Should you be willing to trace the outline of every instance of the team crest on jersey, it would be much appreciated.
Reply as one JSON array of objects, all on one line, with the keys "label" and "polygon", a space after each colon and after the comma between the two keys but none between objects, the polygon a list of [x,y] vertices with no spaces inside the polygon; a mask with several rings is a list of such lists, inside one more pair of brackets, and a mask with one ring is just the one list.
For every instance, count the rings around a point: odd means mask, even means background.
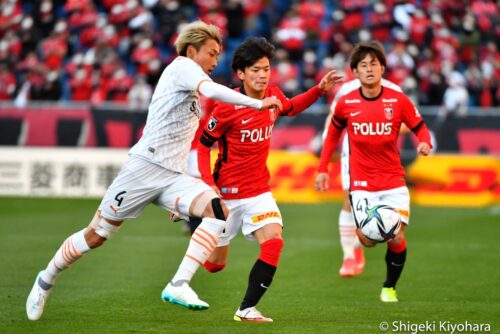
[{"label": "team crest on jersey", "polygon": [[271,121],[274,122],[275,122],[276,118],[276,112],[275,108],[270,108],[269,111],[269,116]]},{"label": "team crest on jersey", "polygon": [[218,122],[218,120],[213,116],[212,115],[208,123],[207,124],[207,128],[209,131],[213,131],[215,128]]},{"label": "team crest on jersey", "polygon": [[387,120],[392,120],[393,118],[393,108],[384,108],[384,110],[385,116]]}]

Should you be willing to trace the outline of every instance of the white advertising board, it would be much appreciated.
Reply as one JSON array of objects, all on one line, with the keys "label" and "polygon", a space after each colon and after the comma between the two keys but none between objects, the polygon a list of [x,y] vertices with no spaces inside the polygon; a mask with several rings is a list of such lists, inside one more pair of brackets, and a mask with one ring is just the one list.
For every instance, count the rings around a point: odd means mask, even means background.
[{"label": "white advertising board", "polygon": [[127,159],[127,149],[111,149],[107,148],[99,149],[80,148],[6,147],[0,147],[0,196],[43,196],[66,197],[101,197]]}]

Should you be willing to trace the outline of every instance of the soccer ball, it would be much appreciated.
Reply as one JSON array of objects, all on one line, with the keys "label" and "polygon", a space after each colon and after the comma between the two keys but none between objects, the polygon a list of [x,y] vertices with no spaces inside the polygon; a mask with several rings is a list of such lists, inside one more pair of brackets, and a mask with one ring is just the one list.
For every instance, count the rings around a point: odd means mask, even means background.
[{"label": "soccer ball", "polygon": [[379,243],[388,241],[396,236],[400,229],[402,224],[400,216],[397,210],[387,205],[377,205],[370,208],[368,207],[365,208],[366,218],[362,220],[359,227],[362,234],[371,240]]}]

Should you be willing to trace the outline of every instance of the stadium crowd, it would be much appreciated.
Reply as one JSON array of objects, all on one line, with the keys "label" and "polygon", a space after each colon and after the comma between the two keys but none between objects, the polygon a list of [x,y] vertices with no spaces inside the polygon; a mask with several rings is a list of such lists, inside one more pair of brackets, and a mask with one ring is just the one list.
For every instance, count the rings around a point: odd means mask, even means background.
[{"label": "stadium crowd", "polygon": [[[0,0],[0,101],[50,100],[55,101],[84,101],[98,104],[104,101],[127,103],[139,107],[146,106],[163,69],[176,55],[173,43],[181,26],[197,18],[221,27],[225,40],[224,51],[214,74],[216,81],[225,84],[237,83],[230,69],[231,52],[247,36],[263,36],[269,38],[278,48],[271,78],[287,95],[292,96],[309,88],[332,67],[348,70],[348,57],[354,43],[374,39],[382,41],[389,55],[385,77],[399,85],[419,105],[442,105],[446,90],[468,95],[468,106],[500,106],[500,4],[492,0],[453,1],[425,0],[404,1],[396,0],[301,0],[259,0],[141,0],[44,0],[38,1]],[[333,98],[333,91],[324,102],[329,103]]]}]

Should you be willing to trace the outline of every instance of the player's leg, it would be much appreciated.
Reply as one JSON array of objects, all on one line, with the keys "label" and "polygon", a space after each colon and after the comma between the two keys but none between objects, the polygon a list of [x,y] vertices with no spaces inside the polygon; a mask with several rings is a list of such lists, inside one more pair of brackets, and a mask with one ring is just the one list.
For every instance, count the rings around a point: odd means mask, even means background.
[{"label": "player's leg", "polygon": [[344,191],[344,198],[343,207],[339,215],[339,228],[340,242],[343,252],[343,262],[338,274],[343,277],[350,277],[363,273],[365,262],[363,248],[356,235],[356,228],[352,212],[349,198],[350,180],[349,157],[349,147],[348,136],[345,135],[342,143],[341,160],[340,158],[341,170],[341,178],[342,188]]},{"label": "player's leg", "polygon": [[100,246],[118,230],[122,221],[107,220],[100,215],[98,210],[88,227],[73,234],[64,241],[50,261],[45,269],[38,274],[27,300],[26,307],[27,315],[29,320],[39,320],[43,313],[45,304],[56,280],[60,273],[83,256],[87,252]]},{"label": "player's leg", "polygon": [[387,250],[385,258],[386,266],[387,270],[386,277],[380,297],[381,301],[386,302],[397,302],[396,285],[404,268],[406,257],[406,241],[404,233],[405,224],[402,224],[401,229],[395,239],[392,240],[387,243]]},{"label": "player's leg", "polygon": [[204,264],[216,247],[226,224],[225,220],[229,212],[225,205],[211,188],[200,180],[182,174],[159,198],[156,203],[165,209],[178,212],[180,216],[191,216],[202,217],[202,221],[191,237],[186,253],[177,271],[172,279],[164,289],[161,296],[163,300],[192,309],[202,310],[210,307],[207,303],[198,298],[197,294],[192,290],[189,284],[199,266]]},{"label": "player's leg", "polygon": [[270,193],[266,193],[256,197],[254,203],[250,203],[248,221],[244,222],[243,232],[247,237],[250,232],[260,245],[260,254],[249,274],[247,290],[240,306],[234,316],[234,320],[239,321],[268,322],[272,322],[272,319],[264,316],[256,309],[256,306],[271,284],[275,275],[284,243],[282,237],[282,226],[281,215],[274,199]]},{"label": "player's leg", "polygon": [[396,285],[400,277],[405,265],[407,252],[406,247],[405,229],[409,221],[409,203],[410,201],[408,187],[402,187],[383,192],[382,200],[389,205],[398,209],[402,223],[403,223],[400,230],[394,239],[387,242],[387,249],[385,258],[386,266],[386,279],[384,282],[380,297],[381,301],[386,302],[397,302]]},{"label": "player's leg", "polygon": [[356,234],[356,228],[353,216],[352,216],[348,192],[345,190],[343,207],[339,216],[339,228],[340,242],[343,252],[343,262],[338,274],[343,277],[351,277],[362,273],[364,266],[364,255],[362,246],[360,243]]},{"label": "player's leg", "polygon": [[[90,250],[98,247],[119,230],[120,226],[125,219],[138,217],[152,198],[156,198],[163,186],[161,183],[162,177],[157,180],[158,170],[164,170],[156,165],[148,163],[141,159],[131,157],[122,168],[120,172],[108,189],[102,200],[99,209],[94,216],[88,227],[68,237],[59,248],[44,270],[39,273],[36,279],[25,306],[29,320],[38,320],[42,315],[47,298],[55,281],[62,271],[67,268]],[[139,187],[136,180],[141,180]]]}]

